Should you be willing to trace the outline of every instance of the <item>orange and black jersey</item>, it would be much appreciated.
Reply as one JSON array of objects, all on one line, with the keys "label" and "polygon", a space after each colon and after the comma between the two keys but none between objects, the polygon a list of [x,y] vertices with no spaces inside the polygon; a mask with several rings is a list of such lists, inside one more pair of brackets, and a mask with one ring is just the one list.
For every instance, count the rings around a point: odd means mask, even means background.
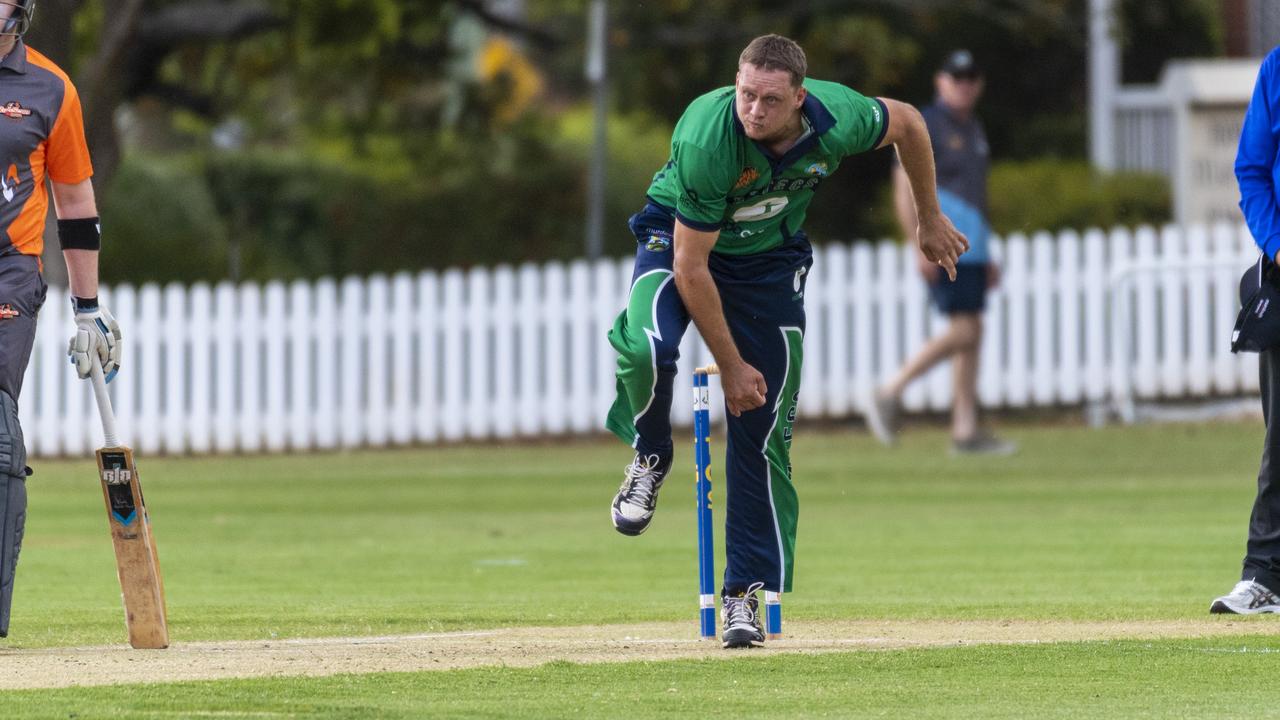
[{"label": "orange and black jersey", "polygon": [[15,253],[40,256],[43,249],[43,233],[48,207],[46,177],[58,183],[75,184],[92,177],[93,170],[85,138],[81,105],[77,91],[68,77],[56,64],[19,40],[12,51],[0,63],[0,172],[0,256]]}]

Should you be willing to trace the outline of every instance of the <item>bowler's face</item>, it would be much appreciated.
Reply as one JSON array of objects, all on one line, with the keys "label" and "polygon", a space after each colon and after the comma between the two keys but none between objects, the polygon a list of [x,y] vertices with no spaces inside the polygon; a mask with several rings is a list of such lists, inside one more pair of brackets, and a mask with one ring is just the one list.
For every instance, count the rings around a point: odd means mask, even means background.
[{"label": "bowler's face", "polygon": [[803,102],[806,92],[803,87],[796,87],[791,84],[791,74],[784,70],[766,70],[745,62],[738,70],[736,85],[736,112],[747,136],[753,140],[764,142],[777,139],[785,133]]}]

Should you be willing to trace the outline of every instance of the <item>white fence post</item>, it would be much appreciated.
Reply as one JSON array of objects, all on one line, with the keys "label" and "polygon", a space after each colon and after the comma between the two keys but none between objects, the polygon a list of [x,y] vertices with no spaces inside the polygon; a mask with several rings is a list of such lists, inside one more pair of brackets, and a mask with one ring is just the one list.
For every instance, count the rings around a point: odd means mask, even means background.
[{"label": "white fence post", "polygon": [[490,429],[490,417],[494,409],[491,403],[491,369],[493,358],[489,342],[489,330],[492,319],[489,280],[489,272],[482,268],[474,268],[466,275],[466,281],[465,340],[466,388],[464,404],[467,436],[474,439],[489,437]]},{"label": "white fence post", "polygon": [[312,447],[315,412],[313,382],[313,363],[319,362],[312,340],[314,313],[313,285],[303,281],[296,281],[289,286],[288,319],[288,378],[289,390],[286,414],[288,418],[288,444],[291,449],[304,450]]},{"label": "white fence post", "polygon": [[1059,277],[1054,261],[1054,240],[1047,232],[1035,233],[1032,239],[1032,277],[1028,291],[1033,308],[1033,321],[1030,327],[1032,358],[1029,393],[1031,399],[1036,405],[1045,406],[1054,403],[1057,394],[1055,344],[1056,335],[1055,320],[1060,317],[1060,308],[1056,306],[1061,296]]},{"label": "white fence post", "polygon": [[314,326],[315,380],[314,446],[321,449],[332,449],[339,445],[338,433],[339,417],[337,407],[340,382],[338,374],[338,341],[341,325],[338,308],[337,284],[328,278],[317,281],[314,287],[314,311],[312,315]]},{"label": "white fence post", "polygon": [[213,298],[211,288],[205,283],[198,283],[189,290],[189,321],[191,329],[189,344],[190,409],[187,423],[190,448],[195,453],[208,453],[212,448],[212,415],[215,384],[212,371],[215,349],[218,338],[214,331],[213,320]]},{"label": "white fence post", "polygon": [[347,278],[342,282],[339,314],[341,323],[334,331],[339,347],[338,354],[341,364],[336,381],[338,385],[338,436],[340,445],[347,448],[359,446],[366,437],[365,410],[362,397],[365,386],[364,344],[370,336],[365,331],[365,284],[360,278]]},{"label": "white fence post", "polygon": [[[368,336],[360,343],[365,359],[362,374],[356,382],[363,386],[364,403],[359,413],[365,427],[364,444],[376,447],[386,446],[389,434],[388,399],[390,377],[388,373],[388,332],[390,309],[389,285],[386,276],[376,275],[366,279],[366,295],[360,323]],[[359,444],[358,439],[351,444]]]},{"label": "white fence post", "polygon": [[184,286],[172,282],[163,289],[163,327],[162,346],[164,361],[162,407],[160,413],[165,453],[180,454],[187,450],[187,433],[190,413],[186,400],[188,386],[187,373],[189,367],[188,340],[189,317],[187,308],[188,292]]},{"label": "white fence post", "polygon": [[1007,296],[1007,322],[1008,362],[1004,376],[1006,404],[1013,407],[1025,407],[1029,400],[1029,346],[1031,339],[1029,310],[1034,290],[1030,285],[1029,244],[1025,236],[1015,235],[1007,239],[1005,281]]},{"label": "white fence post", "polygon": [[[238,446],[237,427],[237,389],[238,385],[237,360],[237,335],[236,328],[240,310],[234,286],[225,282],[219,284],[214,291],[214,307],[215,319],[212,325],[213,334],[216,339],[213,366],[215,399],[213,448],[218,452],[230,452]],[[126,385],[123,396],[128,397],[133,394]],[[130,374],[122,378],[127,382],[131,382],[134,375]],[[120,402],[122,408],[126,403]]]},{"label": "white fence post", "polygon": [[285,287],[279,282],[270,282],[265,287],[264,299],[265,303],[262,346],[265,356],[265,374],[263,380],[265,400],[263,433],[265,448],[271,452],[279,452],[285,449],[288,436],[287,427],[288,417],[285,404],[287,390],[286,341],[289,335]]},{"label": "white fence post", "polygon": [[[1007,283],[1007,270],[1003,270],[1002,281],[988,297],[987,309],[984,320],[984,333],[980,358],[978,385],[978,398],[981,406],[992,408],[1001,406],[1006,396],[1005,379],[1008,342],[1006,325]],[[990,241],[991,258],[1003,267],[1006,254],[1006,240],[994,235]]]},{"label": "white fence post", "polygon": [[[134,332],[138,339],[136,355],[139,361],[134,370],[140,389],[139,411],[137,415],[137,432],[132,442],[134,447],[146,455],[160,452],[162,447],[161,419],[161,403],[162,383],[164,378],[161,360],[164,331],[161,321],[162,312],[161,303],[162,298],[160,288],[152,283],[141,287],[139,295],[140,310]],[[255,426],[245,432],[256,431],[256,413]]]},{"label": "white fence post", "polygon": [[263,408],[262,383],[263,346],[262,342],[263,320],[260,288],[253,284],[244,284],[238,289],[239,303],[238,328],[233,337],[239,348],[238,405],[236,417],[240,449],[250,453],[260,450],[263,444],[262,421]]},{"label": "white fence post", "polygon": [[391,299],[388,328],[390,334],[391,362],[389,433],[390,441],[397,445],[405,445],[411,442],[414,436],[413,392],[414,328],[413,281],[408,273],[399,273],[392,278]]},{"label": "white fence post", "polygon": [[1083,300],[1081,289],[1081,240],[1075,232],[1068,231],[1058,235],[1056,253],[1052,271],[1057,281],[1058,299],[1057,372],[1052,377],[1056,377],[1056,400],[1068,404],[1078,403],[1082,399],[1081,378],[1085,359],[1082,350],[1086,347],[1081,324],[1081,311]]}]

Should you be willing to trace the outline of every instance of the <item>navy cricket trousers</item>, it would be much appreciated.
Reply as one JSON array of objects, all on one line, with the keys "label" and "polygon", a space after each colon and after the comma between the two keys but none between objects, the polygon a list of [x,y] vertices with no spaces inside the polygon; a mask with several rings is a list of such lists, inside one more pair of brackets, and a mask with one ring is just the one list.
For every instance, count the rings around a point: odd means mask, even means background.
[{"label": "navy cricket trousers", "polygon": [[[768,388],[765,405],[738,417],[728,416],[725,470],[725,542],[727,561],[723,582],[725,591],[735,592],[761,581],[766,591],[791,591],[798,510],[797,496],[791,478],[790,447],[800,381],[805,323],[804,300],[805,279],[812,262],[812,250],[804,235],[796,235],[780,248],[756,255],[736,256],[711,253],[709,268],[718,289],[728,327],[744,360],[763,374]],[[691,319],[675,287],[673,268],[673,221],[666,209],[650,204],[630,220],[638,245],[629,301],[608,336],[619,355],[617,367],[617,398],[609,414],[607,428],[640,452],[670,457],[672,450],[671,408],[679,345]]]}]

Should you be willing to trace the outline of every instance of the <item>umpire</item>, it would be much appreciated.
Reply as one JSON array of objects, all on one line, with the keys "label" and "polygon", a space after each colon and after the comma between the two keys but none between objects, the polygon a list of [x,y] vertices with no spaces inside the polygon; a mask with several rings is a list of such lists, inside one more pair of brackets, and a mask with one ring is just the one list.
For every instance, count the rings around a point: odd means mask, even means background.
[{"label": "umpire", "polygon": [[[1272,424],[1280,410],[1280,344],[1265,337],[1265,327],[1237,324],[1245,337],[1233,337],[1233,349],[1260,349],[1260,383],[1266,434],[1258,478],[1258,490],[1251,516],[1241,579],[1229,593],[1213,600],[1209,612],[1217,614],[1252,614],[1280,612],[1280,604],[1274,591],[1280,589],[1280,431]],[[1276,180],[1280,167],[1278,144],[1280,137],[1280,77],[1277,73],[1280,51],[1278,47],[1264,59],[1244,121],[1235,166],[1241,197],[1240,205],[1251,233],[1263,254],[1256,269],[1246,274],[1242,293],[1249,278],[1265,292],[1275,293],[1275,261],[1280,251],[1280,211]],[[1249,298],[1242,298],[1246,305],[1242,320],[1248,315]],[[1265,304],[1257,317],[1265,313]]]},{"label": "umpire", "polygon": [[77,330],[68,352],[81,378],[89,375],[91,353],[97,355],[109,379],[119,367],[120,331],[112,316],[97,303],[98,279],[99,222],[91,179],[93,172],[85,139],[80,99],[70,79],[58,66],[21,40],[30,23],[36,0],[0,0],[0,125],[0,637],[7,636],[15,572],[22,539],[27,501],[25,479],[30,475],[18,413],[18,397],[34,343],[36,319],[47,292],[40,260],[50,192],[58,219],[58,232],[68,273]]}]

